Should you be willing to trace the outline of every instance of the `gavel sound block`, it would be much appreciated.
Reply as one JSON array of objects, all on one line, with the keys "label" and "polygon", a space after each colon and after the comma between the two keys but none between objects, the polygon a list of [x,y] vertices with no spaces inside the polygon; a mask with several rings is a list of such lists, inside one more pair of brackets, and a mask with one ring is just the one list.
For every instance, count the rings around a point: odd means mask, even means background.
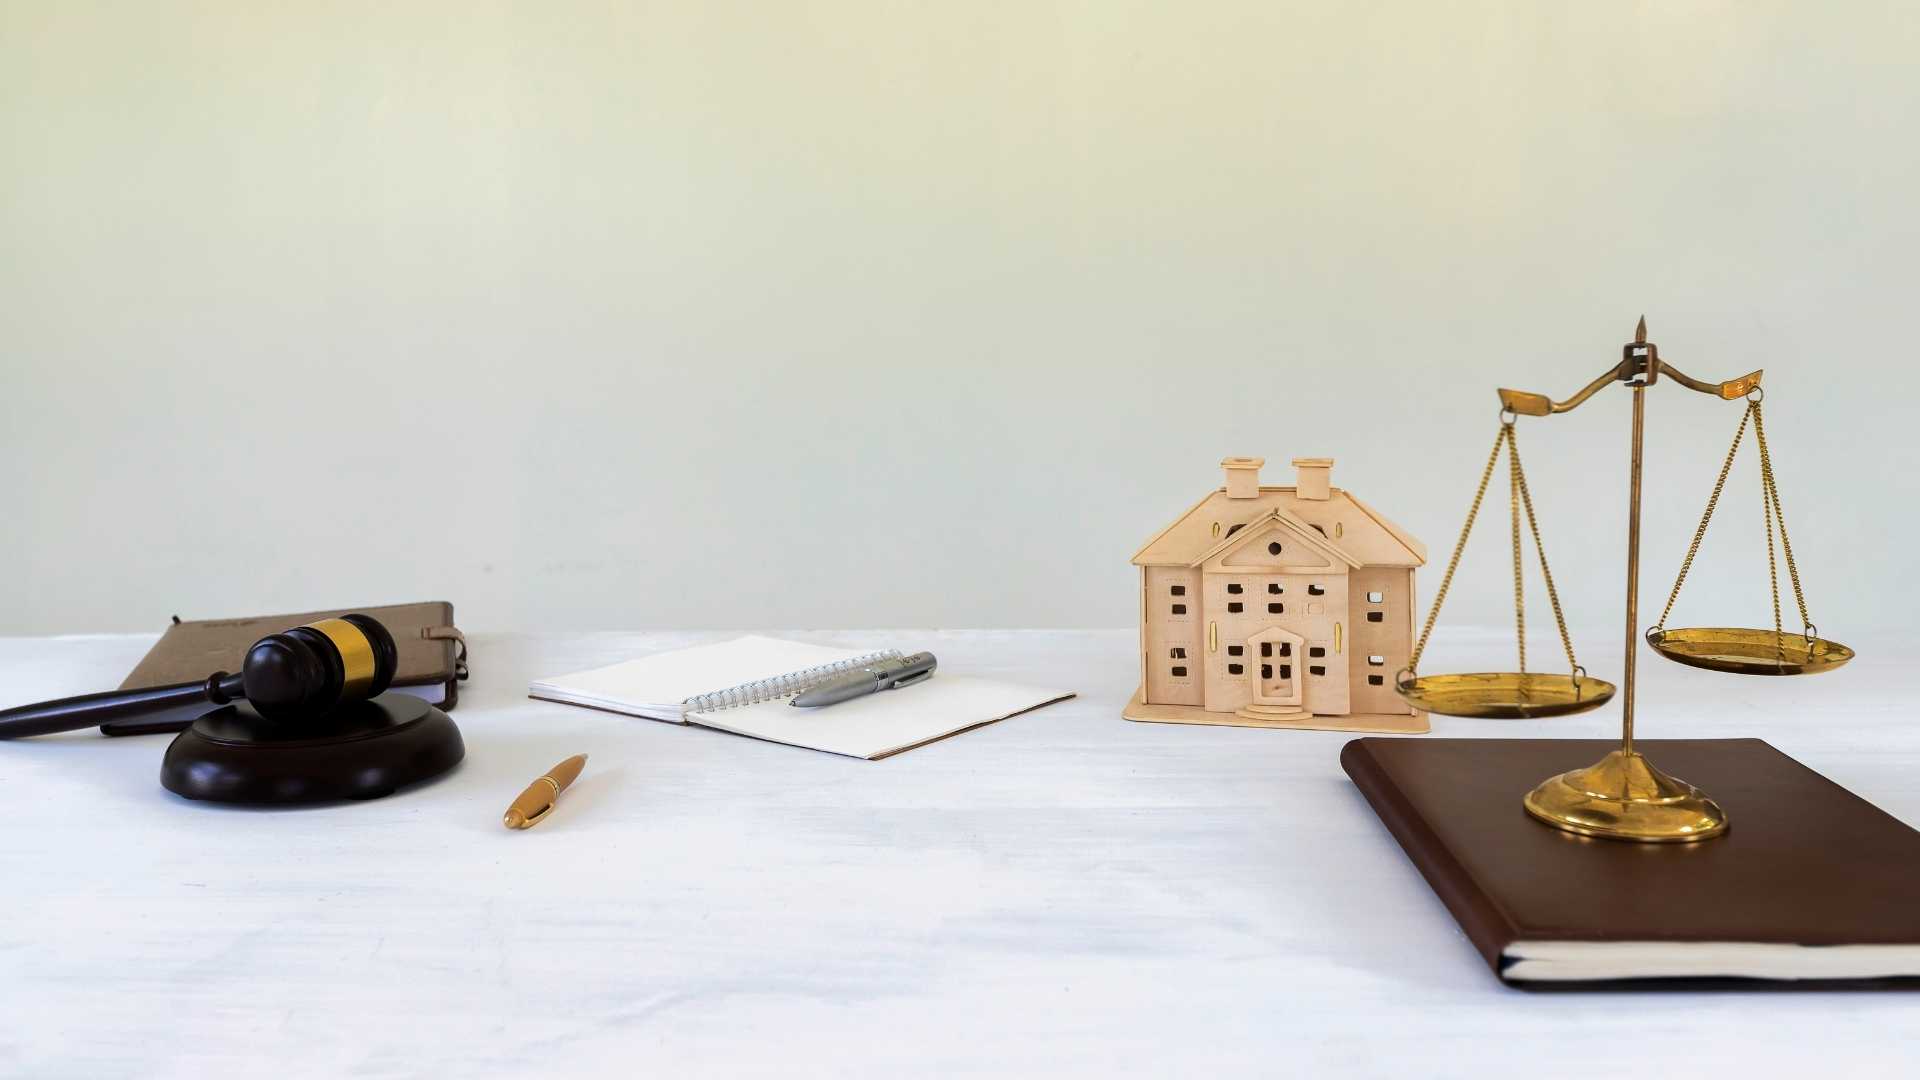
[{"label": "gavel sound block", "polygon": [[398,660],[393,638],[376,619],[349,614],[267,636],[250,648],[239,674],[213,673],[205,681],[134,691],[94,694],[0,711],[0,738],[32,736],[99,725],[104,733],[121,735],[180,730],[180,721],[159,717],[208,704],[218,706],[192,720],[167,749],[161,769],[162,786],[187,798],[237,803],[292,804],[376,798],[448,771],[464,757],[464,745],[456,726],[443,711],[406,694],[387,693]]}]

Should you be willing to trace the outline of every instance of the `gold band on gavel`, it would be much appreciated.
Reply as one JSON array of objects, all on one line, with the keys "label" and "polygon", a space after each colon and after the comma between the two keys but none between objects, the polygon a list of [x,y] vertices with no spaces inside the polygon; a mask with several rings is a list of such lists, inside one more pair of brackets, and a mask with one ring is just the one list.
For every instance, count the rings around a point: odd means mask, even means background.
[{"label": "gold band on gavel", "polygon": [[373,684],[376,672],[376,666],[373,646],[360,627],[344,619],[330,618],[309,624],[309,628],[321,633],[333,642],[341,658],[343,669],[342,697],[362,697]]}]

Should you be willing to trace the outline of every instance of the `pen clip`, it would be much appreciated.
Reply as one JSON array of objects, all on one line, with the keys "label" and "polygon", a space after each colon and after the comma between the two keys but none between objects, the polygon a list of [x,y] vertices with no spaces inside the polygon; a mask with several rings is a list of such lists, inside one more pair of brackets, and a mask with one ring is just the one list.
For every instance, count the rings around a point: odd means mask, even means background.
[{"label": "pen clip", "polygon": [[556,804],[550,801],[537,812],[527,817],[525,827],[530,827],[539,822],[551,814],[554,809]]},{"label": "pen clip", "polygon": [[890,688],[897,689],[930,679],[934,673],[930,668],[916,673],[905,678],[894,681],[890,684]]}]

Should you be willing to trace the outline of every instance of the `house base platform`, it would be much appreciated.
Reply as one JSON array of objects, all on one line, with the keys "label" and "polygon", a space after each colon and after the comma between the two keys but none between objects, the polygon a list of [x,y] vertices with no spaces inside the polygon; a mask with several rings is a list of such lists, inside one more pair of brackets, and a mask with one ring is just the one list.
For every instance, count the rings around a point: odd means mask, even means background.
[{"label": "house base platform", "polygon": [[1232,713],[1216,713],[1194,706],[1146,704],[1142,699],[1143,693],[1138,688],[1123,710],[1123,717],[1129,721],[1141,722],[1259,728],[1356,732],[1375,734],[1425,734],[1431,730],[1426,712],[1406,714],[1361,714],[1318,716],[1309,714],[1287,719],[1255,719]]}]

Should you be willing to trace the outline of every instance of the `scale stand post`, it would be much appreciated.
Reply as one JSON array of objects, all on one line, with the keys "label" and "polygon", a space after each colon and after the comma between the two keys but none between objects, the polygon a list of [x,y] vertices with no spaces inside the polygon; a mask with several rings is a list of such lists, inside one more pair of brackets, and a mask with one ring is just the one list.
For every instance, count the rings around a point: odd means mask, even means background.
[{"label": "scale stand post", "polygon": [[1550,777],[1528,793],[1523,802],[1527,813],[1550,826],[1582,835],[1641,842],[1694,842],[1723,835],[1728,827],[1728,816],[1715,801],[1689,783],[1661,771],[1633,748],[1633,732],[1638,644],[1638,589],[1645,404],[1645,391],[1664,374],[1686,388],[1728,400],[1742,399],[1760,385],[1762,371],[1720,383],[1708,383],[1688,377],[1659,358],[1657,347],[1647,340],[1644,317],[1618,365],[1563,403],[1542,395],[1502,389],[1502,406],[1518,414],[1544,416],[1571,411],[1611,382],[1624,383],[1632,392],[1626,603],[1626,641],[1622,685],[1622,746],[1591,766]]}]

